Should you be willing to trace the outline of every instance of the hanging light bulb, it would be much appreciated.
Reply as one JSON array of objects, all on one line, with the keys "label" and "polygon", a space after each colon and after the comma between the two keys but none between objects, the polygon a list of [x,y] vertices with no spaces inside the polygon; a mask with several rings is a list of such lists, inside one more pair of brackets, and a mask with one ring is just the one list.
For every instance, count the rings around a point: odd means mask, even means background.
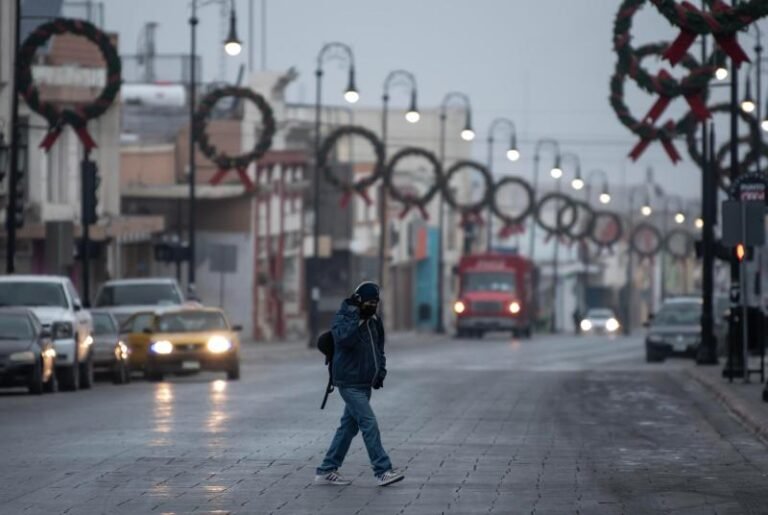
[{"label": "hanging light bulb", "polygon": [[417,107],[416,98],[416,92],[414,88],[411,93],[411,102],[409,110],[405,113],[405,118],[408,122],[413,124],[418,122],[420,119],[420,114]]},{"label": "hanging light bulb", "polygon": [[742,111],[748,114],[752,113],[756,110],[756,105],[751,92],[751,81],[748,75],[745,87],[745,96],[741,103],[741,107]]},{"label": "hanging light bulb", "polygon": [[723,66],[721,66],[717,68],[715,72],[715,76],[717,80],[722,81],[728,78],[729,74],[729,73],[728,69]]},{"label": "hanging light bulb", "polygon": [[582,189],[583,189],[584,185],[585,185],[584,180],[580,177],[578,176],[571,180],[571,185],[573,189],[578,191]]},{"label": "hanging light bulb", "polygon": [[697,219],[696,217],[694,224],[697,229],[702,229],[704,224],[703,218],[699,217]]},{"label": "hanging light bulb", "polygon": [[358,92],[355,86],[355,71],[354,67],[350,67],[349,74],[349,79],[347,88],[344,94],[344,98],[348,103],[353,104],[357,102],[360,97]]},{"label": "hanging light bulb", "polygon": [[684,223],[686,218],[684,214],[685,213],[679,212],[677,213],[676,213],[674,218],[676,223],[678,224],[682,224]]},{"label": "hanging light bulb", "polygon": [[602,204],[606,204],[610,203],[611,199],[611,197],[609,193],[608,192],[604,192],[600,194],[599,199]]},{"label": "hanging light bulb", "polygon": [[646,204],[641,207],[641,214],[646,217],[650,216],[652,214],[652,210],[651,206]]},{"label": "hanging light bulb", "polygon": [[230,11],[230,24],[228,36],[224,43],[224,51],[230,56],[236,56],[240,54],[242,49],[242,42],[238,39],[236,29],[236,17],[234,0],[233,0]]}]

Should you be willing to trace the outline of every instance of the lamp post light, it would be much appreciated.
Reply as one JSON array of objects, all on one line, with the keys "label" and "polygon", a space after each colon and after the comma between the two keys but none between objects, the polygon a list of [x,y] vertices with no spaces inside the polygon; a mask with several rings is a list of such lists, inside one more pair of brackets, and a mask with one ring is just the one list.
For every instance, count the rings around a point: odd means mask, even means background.
[{"label": "lamp post light", "polygon": [[[197,16],[198,6],[202,7],[217,2],[201,2],[197,0],[191,0],[191,15],[188,21],[190,28],[190,71],[189,94],[189,146],[188,150],[189,172],[189,200],[188,223],[189,227],[188,244],[188,282],[187,286],[190,297],[196,298],[195,286],[196,218],[195,214],[196,206],[196,137],[193,129],[196,101],[197,72],[196,67],[196,31],[199,20]],[[230,27],[228,38],[224,43],[225,52],[232,56],[239,54],[242,46],[237,36],[236,29],[237,21],[234,0],[231,0]]]},{"label": "lamp post light", "polygon": [[587,201],[591,201],[592,189],[594,182],[593,178],[598,175],[602,181],[602,185],[601,192],[598,198],[600,203],[604,205],[611,203],[611,197],[609,187],[608,175],[604,170],[600,169],[589,171],[586,182],[587,194]]},{"label": "lamp post light", "polygon": [[[491,123],[488,131],[487,142],[488,151],[487,162],[488,169],[493,173],[494,147],[494,135],[498,129],[505,128],[509,134],[509,146],[505,154],[509,161],[514,162],[520,159],[520,153],[517,147],[517,140],[516,127],[513,121],[507,118],[501,117],[494,119]],[[489,205],[487,212],[487,244],[486,248],[489,253],[492,249],[493,229],[493,211]]]},{"label": "lamp post light", "polygon": [[[460,135],[465,142],[474,139],[475,134],[471,124],[471,102],[466,94],[458,92],[449,92],[444,97],[440,106],[440,127],[439,156],[441,164],[444,170],[446,158],[445,152],[446,138],[447,112],[449,105],[453,102],[457,102],[465,108],[465,123]],[[444,321],[444,250],[444,216],[445,204],[444,195],[440,195],[438,211],[438,267],[437,276],[438,302],[436,332],[441,333],[445,332]]]},{"label": "lamp post light", "polygon": [[[382,141],[385,151],[385,157],[387,152],[388,118],[390,91],[394,86],[403,86],[408,88],[410,92],[410,104],[405,116],[407,122],[414,124],[421,120],[417,105],[417,83],[413,74],[404,70],[394,70],[387,75],[384,81],[382,99]],[[382,183],[379,204],[380,231],[379,240],[379,283],[382,288],[385,284],[386,276],[386,257],[388,225],[387,214],[387,196],[386,185]]]},{"label": "lamp post light", "polygon": [[[561,157],[559,144],[555,139],[545,138],[537,141],[535,145],[533,158],[534,162],[532,182],[533,198],[537,199],[538,189],[539,168],[541,156],[541,151],[544,146],[548,146],[552,148],[554,153],[554,164],[549,174],[554,178],[558,178],[562,176],[562,171],[560,167],[561,163]],[[535,254],[535,243],[536,223],[531,216],[531,222],[528,258],[533,262]]]}]

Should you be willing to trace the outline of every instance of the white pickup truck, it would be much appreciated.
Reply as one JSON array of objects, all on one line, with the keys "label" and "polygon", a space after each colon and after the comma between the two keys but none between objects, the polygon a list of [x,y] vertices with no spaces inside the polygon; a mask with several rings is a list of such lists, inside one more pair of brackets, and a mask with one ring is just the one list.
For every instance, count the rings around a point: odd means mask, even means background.
[{"label": "white pickup truck", "polygon": [[93,383],[92,339],[93,325],[91,315],[83,306],[78,294],[69,278],[64,276],[44,275],[9,275],[0,277],[0,306],[26,306],[35,313],[45,327],[51,331],[56,353],[56,374],[61,389],[73,391],[82,388],[90,388]]}]

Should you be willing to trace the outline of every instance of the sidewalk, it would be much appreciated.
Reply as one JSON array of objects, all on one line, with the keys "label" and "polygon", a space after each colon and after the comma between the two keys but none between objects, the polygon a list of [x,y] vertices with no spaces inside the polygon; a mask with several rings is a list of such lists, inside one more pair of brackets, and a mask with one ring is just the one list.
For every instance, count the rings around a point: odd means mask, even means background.
[{"label": "sidewalk", "polygon": [[[311,348],[306,339],[294,341],[279,341],[267,342],[243,341],[241,348],[241,355],[244,362],[263,361],[275,361],[300,358],[305,356],[320,357],[320,353],[312,344]],[[429,343],[447,336],[431,332],[409,331],[386,333],[386,346],[390,346],[421,345]]]},{"label": "sidewalk", "polygon": [[[759,382],[759,376],[753,375],[749,383],[744,383],[742,378],[734,378],[732,383],[726,378],[721,377],[724,364],[721,359],[721,364],[714,366],[698,366],[694,365],[686,369],[686,373],[709,391],[734,415],[751,431],[768,443],[768,403],[762,400],[764,385]],[[757,369],[759,363],[755,362],[751,366]]]}]

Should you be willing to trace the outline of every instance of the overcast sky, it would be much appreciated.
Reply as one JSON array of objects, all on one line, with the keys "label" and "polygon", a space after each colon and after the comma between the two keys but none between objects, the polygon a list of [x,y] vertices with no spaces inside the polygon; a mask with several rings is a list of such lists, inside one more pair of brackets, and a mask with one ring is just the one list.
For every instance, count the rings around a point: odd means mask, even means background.
[{"label": "overcast sky", "polygon": [[[619,123],[608,102],[608,83],[617,61],[612,49],[612,24],[620,1],[612,0],[267,0],[266,64],[269,69],[282,70],[295,66],[301,75],[289,94],[289,100],[311,102],[314,98],[314,71],[317,52],[326,41],[341,41],[353,46],[356,58],[358,87],[363,105],[379,105],[383,79],[390,70],[404,68],[417,76],[420,104],[424,107],[438,105],[448,90],[467,92],[472,102],[477,139],[475,152],[483,157],[487,127],[494,116],[508,116],[517,124],[523,157],[518,163],[499,166],[500,171],[513,171],[529,177],[534,141],[545,136],[559,140],[563,149],[579,154],[584,172],[603,167],[616,182],[621,182],[623,170],[631,183],[641,181],[646,166],[653,166],[656,179],[665,189],[690,196],[699,196],[699,171],[693,167],[682,142],[676,143],[686,162],[673,166],[658,144],[651,147],[635,165],[624,159],[637,139]],[[140,29],[146,21],[158,21],[157,46],[158,53],[189,53],[189,0],[105,0],[106,28],[120,32],[121,52],[135,53]],[[207,80],[218,79],[221,32],[218,6],[210,5],[200,9],[199,44]],[[633,32],[636,44],[673,39],[677,32],[649,4],[637,15]],[[239,62],[247,63],[249,0],[237,0],[238,30],[247,47],[241,57],[227,62],[227,80],[234,80]],[[331,63],[327,68],[326,102],[331,103],[344,86],[344,72]],[[655,99],[627,84],[629,106],[641,117]],[[261,0],[254,0],[254,67],[261,66]],[[677,99],[663,120],[685,112],[685,102]],[[751,53],[755,41],[748,35],[739,36]],[[393,103],[406,103],[405,94],[393,95]],[[659,66],[651,60],[647,65],[655,71]]]}]

